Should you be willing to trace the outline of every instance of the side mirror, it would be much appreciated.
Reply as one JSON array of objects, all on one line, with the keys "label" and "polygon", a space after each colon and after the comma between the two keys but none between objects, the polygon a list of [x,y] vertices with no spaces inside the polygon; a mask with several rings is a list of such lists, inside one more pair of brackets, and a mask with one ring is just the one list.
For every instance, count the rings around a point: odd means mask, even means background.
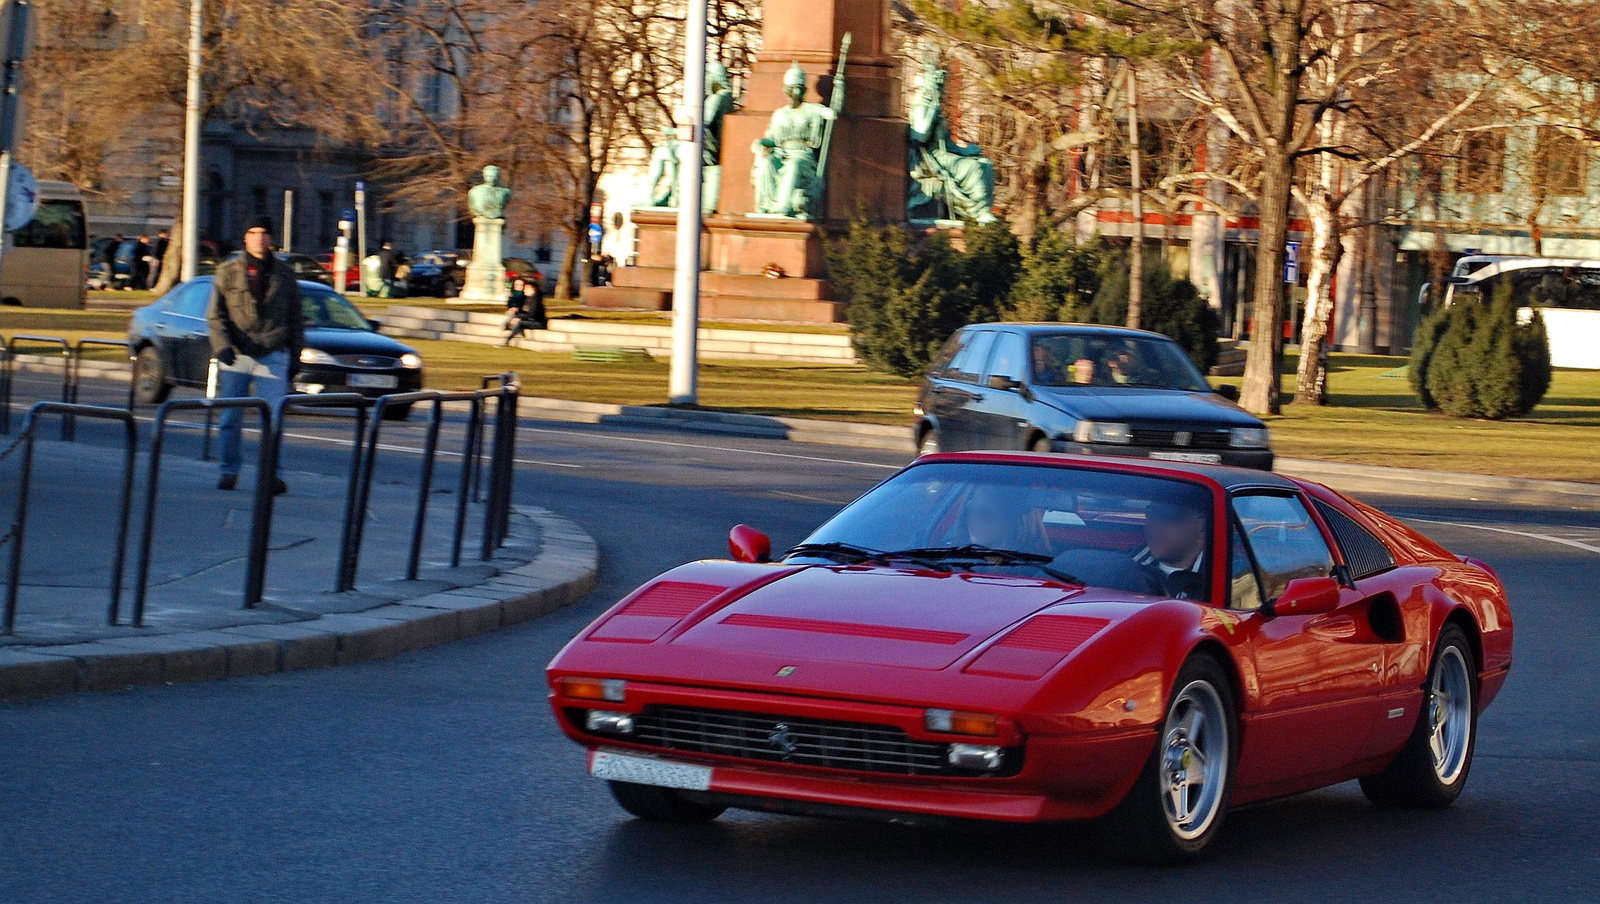
[{"label": "side mirror", "polygon": [[1274,617],[1285,616],[1304,616],[1325,614],[1333,611],[1338,607],[1340,598],[1340,585],[1336,579],[1329,577],[1319,578],[1302,578],[1291,581],[1282,594],[1271,606],[1271,613]]},{"label": "side mirror", "polygon": [[371,330],[375,333],[381,333],[382,324],[378,320],[369,318],[367,321]]},{"label": "side mirror", "polygon": [[1230,385],[1223,385],[1215,389],[1215,393],[1225,399],[1237,403],[1240,398],[1240,391],[1238,387]]},{"label": "side mirror", "polygon": [[991,375],[988,380],[988,386],[993,389],[1004,391],[1014,391],[1020,388],[1022,384],[1012,377],[1003,375]]},{"label": "side mirror", "polygon": [[755,528],[741,524],[733,528],[730,532],[728,540],[730,556],[736,561],[744,563],[767,563],[771,561],[771,541],[769,537]]}]

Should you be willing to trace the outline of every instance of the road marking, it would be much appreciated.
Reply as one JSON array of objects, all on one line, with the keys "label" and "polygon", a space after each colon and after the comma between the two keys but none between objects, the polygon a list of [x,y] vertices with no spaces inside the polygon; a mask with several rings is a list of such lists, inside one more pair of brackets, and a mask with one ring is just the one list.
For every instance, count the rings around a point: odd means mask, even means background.
[{"label": "road marking", "polygon": [[1512,535],[1567,546],[1600,555],[1600,547],[1579,541],[1551,535],[1486,525],[1419,518],[1412,517],[1406,520],[1424,523]]},{"label": "road marking", "polygon": [[890,465],[853,460],[829,458],[702,444],[677,442],[614,434],[525,427],[520,428],[522,432],[539,433],[578,437],[598,437],[617,441],[689,449],[708,450],[753,456],[770,457],[819,463],[849,465],[880,470],[900,470],[903,465]]},{"label": "road marking", "polygon": [[[348,447],[351,441],[313,435],[285,432],[283,437]],[[531,465],[573,470],[583,470],[586,466],[565,463],[518,458],[513,461],[520,465]],[[400,452],[422,456],[424,449],[380,443],[377,448],[381,451]],[[436,454],[441,457],[458,458],[463,457],[462,453],[446,450],[438,450]]]},{"label": "road marking", "polygon": [[842,505],[847,503],[837,500],[816,496],[784,491],[774,490],[768,491],[773,495],[801,500],[805,501],[823,503],[833,505]]}]

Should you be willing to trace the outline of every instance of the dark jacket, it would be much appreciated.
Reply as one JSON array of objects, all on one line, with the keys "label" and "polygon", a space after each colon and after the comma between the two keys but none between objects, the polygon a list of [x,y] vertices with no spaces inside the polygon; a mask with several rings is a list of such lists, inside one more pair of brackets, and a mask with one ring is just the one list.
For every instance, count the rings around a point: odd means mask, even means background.
[{"label": "dark jacket", "polygon": [[210,329],[210,342],[213,356],[230,347],[242,355],[258,358],[280,350],[290,351],[291,363],[304,345],[304,317],[300,293],[294,272],[290,267],[274,260],[260,302],[251,294],[243,252],[222,262],[216,269],[207,319]]}]

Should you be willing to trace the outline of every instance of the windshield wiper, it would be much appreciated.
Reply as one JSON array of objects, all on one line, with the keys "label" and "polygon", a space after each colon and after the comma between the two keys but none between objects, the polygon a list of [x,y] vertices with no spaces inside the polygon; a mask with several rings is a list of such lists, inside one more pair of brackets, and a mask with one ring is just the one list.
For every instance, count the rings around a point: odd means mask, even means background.
[{"label": "windshield wiper", "polygon": [[1055,559],[1051,555],[996,548],[978,544],[970,544],[965,546],[933,547],[901,551],[890,554],[897,557],[937,559],[973,560],[982,561],[992,565],[1025,565],[1033,567],[1059,582],[1082,586],[1085,582],[1075,576],[1048,565]]},{"label": "windshield wiper", "polygon": [[949,571],[949,567],[914,555],[903,553],[882,551],[842,542],[800,544],[784,553],[785,560],[793,556],[818,556],[831,558],[850,564],[863,564],[871,562],[886,562],[892,560],[908,561],[930,570],[941,571]]}]

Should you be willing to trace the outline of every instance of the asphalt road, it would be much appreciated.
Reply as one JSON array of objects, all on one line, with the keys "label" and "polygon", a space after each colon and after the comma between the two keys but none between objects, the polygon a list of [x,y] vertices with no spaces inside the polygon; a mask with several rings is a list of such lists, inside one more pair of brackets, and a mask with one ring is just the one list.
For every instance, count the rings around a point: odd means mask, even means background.
[{"label": "asphalt road", "polygon": [[[1600,811],[1589,798],[1600,763],[1600,659],[1595,587],[1600,586],[1600,519],[1589,513],[1373,498],[1455,549],[1491,561],[1510,586],[1518,622],[1517,658],[1511,682],[1483,723],[1467,793],[1449,812],[1375,811],[1352,784],[1236,812],[1205,863],[1187,869],[1153,870],[1103,862],[1074,828],[982,827],[930,831],[733,812],[707,827],[662,827],[631,821],[583,770],[580,751],[559,735],[544,700],[541,669],[560,646],[613,600],[656,573],[689,559],[723,554],[727,527],[742,520],[764,528],[780,546],[794,541],[900,463],[894,454],[785,443],[532,423],[522,433],[519,498],[572,516],[601,542],[603,585],[588,602],[547,619],[461,643],[360,666],[241,680],[80,695],[0,706],[0,901],[248,901],[693,902],[1187,900],[1270,902],[1592,900],[1600,899]],[[340,472],[332,425],[311,425],[291,468]]]}]

